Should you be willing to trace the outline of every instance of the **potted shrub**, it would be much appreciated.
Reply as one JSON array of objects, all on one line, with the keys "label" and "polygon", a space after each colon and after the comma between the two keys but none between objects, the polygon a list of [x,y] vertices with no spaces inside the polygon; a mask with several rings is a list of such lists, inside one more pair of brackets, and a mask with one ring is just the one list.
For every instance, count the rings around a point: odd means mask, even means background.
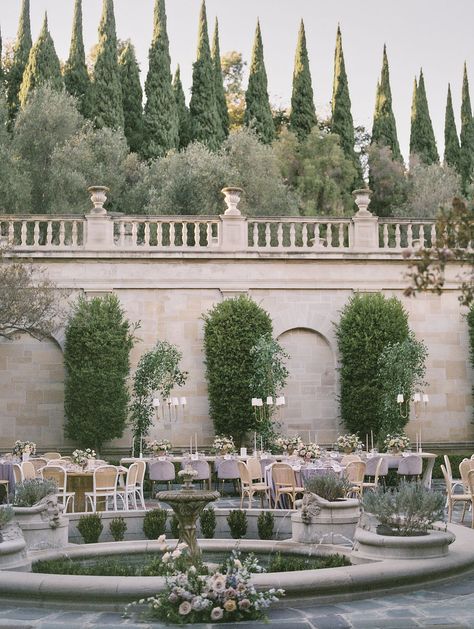
[{"label": "potted shrub", "polygon": [[15,497],[13,503],[14,516],[22,531],[29,550],[49,548],[58,548],[64,546],[68,543],[68,519],[61,514],[65,507],[58,503],[56,492],[58,488],[53,481],[38,479],[30,479],[17,484],[15,490]]},{"label": "potted shrub", "polygon": [[293,541],[311,544],[327,543],[336,544],[347,543],[353,540],[356,528],[360,515],[360,503],[358,499],[345,497],[351,488],[351,484],[346,478],[341,478],[332,472],[319,476],[315,476],[305,481],[305,493],[299,510],[291,516]]},{"label": "potted shrub", "polygon": [[12,506],[0,506],[0,570],[5,569],[29,569],[31,564],[27,559],[26,552],[26,544],[22,532],[17,523],[13,520],[14,516],[14,512]]},{"label": "potted shrub", "polygon": [[397,559],[419,559],[441,557],[448,553],[450,545],[456,537],[445,526],[444,505],[445,499],[442,493],[429,490],[420,483],[410,483],[404,482],[397,488],[393,488],[385,492],[380,490],[366,494],[363,499],[364,516],[355,536],[356,543],[352,555],[356,563],[368,560]]}]

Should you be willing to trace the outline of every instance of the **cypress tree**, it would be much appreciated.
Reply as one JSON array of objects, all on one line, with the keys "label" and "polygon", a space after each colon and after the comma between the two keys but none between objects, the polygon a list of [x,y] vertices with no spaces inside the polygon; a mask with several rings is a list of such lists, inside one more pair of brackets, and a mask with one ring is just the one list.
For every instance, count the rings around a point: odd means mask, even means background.
[{"label": "cypress tree", "polygon": [[139,75],[140,71],[136,58],[134,46],[128,41],[119,58],[119,65],[123,99],[124,123],[124,134],[132,152],[138,152],[142,149],[144,127],[143,122],[143,117],[142,100],[143,94]]},{"label": "cypress tree", "polygon": [[214,87],[217,113],[220,121],[220,139],[223,140],[229,135],[229,117],[224,89],[219,40],[218,21],[216,17],[213,40],[212,51],[212,58],[214,69],[214,75],[215,83]]},{"label": "cypress tree", "polygon": [[414,98],[412,106],[412,113],[410,143],[410,155],[417,155],[422,162],[428,165],[439,162],[439,158],[432,123],[430,116],[424,81],[423,73],[421,69],[418,83],[415,82]]},{"label": "cypress tree", "polygon": [[179,149],[184,148],[191,142],[191,123],[189,111],[185,101],[185,97],[183,88],[180,77],[180,69],[178,65],[174,78],[173,87],[179,122]]},{"label": "cypress tree", "polygon": [[460,166],[460,146],[456,126],[453,108],[450,85],[448,83],[448,90],[445,117],[444,140],[445,138],[444,163],[454,168],[459,172]]},{"label": "cypress tree", "polygon": [[179,141],[179,127],[178,116],[172,86],[172,80],[170,66],[169,42],[167,32],[167,20],[164,0],[156,0],[154,7],[154,25],[152,42],[149,52],[149,69],[145,84],[146,102],[144,114],[145,142],[143,153],[145,157],[150,158],[164,155],[171,149],[178,147]]},{"label": "cypress tree", "polygon": [[291,105],[290,122],[290,130],[295,133],[300,140],[304,140],[311,130],[317,123],[314,102],[312,83],[306,41],[304,22],[301,20],[295,57]]},{"label": "cypress tree", "polygon": [[397,134],[396,123],[392,107],[392,99],[389,75],[389,67],[385,44],[383,52],[383,61],[380,81],[377,86],[376,102],[374,116],[372,132],[372,142],[387,146],[391,149],[393,158],[398,160],[402,160]]},{"label": "cypress tree", "polygon": [[24,74],[19,96],[20,106],[25,106],[29,96],[34,89],[42,84],[47,83],[54,89],[60,90],[64,87],[61,71],[59,59],[56,53],[53,41],[48,29],[47,15],[45,14],[42,28],[37,40],[31,49],[28,62]]},{"label": "cypress tree", "polygon": [[193,66],[193,73],[192,94],[190,104],[192,139],[204,143],[211,149],[215,149],[219,147],[221,134],[220,130],[221,126],[216,104],[215,91],[215,76],[209,43],[205,1],[203,0],[200,11],[197,58]]},{"label": "cypress tree", "polygon": [[12,65],[9,71],[7,79],[7,96],[9,116],[10,121],[13,121],[19,108],[19,94],[24,72],[27,65],[32,44],[30,20],[30,0],[23,0],[22,4],[16,41],[14,45]]},{"label": "cypress tree", "polygon": [[263,45],[259,20],[257,22],[248,85],[246,93],[246,108],[244,118],[244,124],[254,129],[261,140],[265,143],[271,143],[275,136],[275,129],[267,89],[267,76],[264,62]]},{"label": "cypress tree", "polygon": [[96,126],[100,128],[105,127],[113,128],[124,127],[122,92],[118,62],[118,55],[113,0],[103,0],[103,8],[99,28],[99,38],[91,94],[91,111]]},{"label": "cypress tree", "polygon": [[473,180],[474,164],[474,123],[472,117],[472,113],[469,90],[469,86],[466,63],[464,69],[462,91],[461,118],[460,149],[460,172],[462,180],[463,192],[466,193],[469,186]]},{"label": "cypress tree", "polygon": [[354,149],[355,140],[353,120],[351,112],[351,103],[348,84],[347,74],[346,74],[340,26],[338,24],[334,62],[334,73],[332,103],[332,112],[331,131],[339,136],[340,140],[340,144],[345,154],[354,164],[358,173],[357,180],[353,183],[358,186],[362,179],[361,165]]},{"label": "cypress tree", "polygon": [[82,12],[82,0],[75,0],[73,23],[69,56],[64,68],[64,81],[67,92],[78,99],[78,107],[80,112],[86,117],[90,117],[90,80],[86,64],[83,37]]}]

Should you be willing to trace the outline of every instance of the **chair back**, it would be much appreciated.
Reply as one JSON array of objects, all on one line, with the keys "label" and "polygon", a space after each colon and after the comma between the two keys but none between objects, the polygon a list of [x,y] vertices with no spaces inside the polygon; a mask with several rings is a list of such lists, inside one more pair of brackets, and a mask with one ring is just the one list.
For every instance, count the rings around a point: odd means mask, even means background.
[{"label": "chair back", "polygon": [[277,460],[273,457],[266,457],[268,458],[264,458],[260,459],[261,473],[263,479],[265,476],[265,468],[273,463]]},{"label": "chair back", "polygon": [[161,481],[166,482],[171,481],[175,479],[175,468],[172,462],[167,460],[162,461],[156,460],[149,463],[149,476],[150,480],[155,481]]},{"label": "chair back", "polygon": [[416,475],[417,476],[421,475],[422,471],[423,462],[421,457],[417,455],[410,455],[401,459],[397,471],[398,475],[412,476]]},{"label": "chair back", "polygon": [[349,455],[344,455],[341,460],[341,464],[342,466],[346,466],[351,463],[353,462],[357,462],[361,461],[361,459],[358,455],[352,454],[347,454]]},{"label": "chair back", "polygon": [[184,469],[186,465],[190,467],[198,472],[198,476],[195,476],[193,480],[208,480],[210,477],[210,467],[208,462],[204,460],[189,460],[185,465],[184,461],[181,468]]},{"label": "chair back", "polygon": [[58,452],[45,452],[47,453],[43,454],[43,458],[47,460],[58,459],[62,458],[61,457],[61,454]]},{"label": "chair back", "polygon": [[451,464],[448,455],[445,454],[444,457],[444,461],[445,469],[449,476],[452,481],[452,479],[453,477]]},{"label": "chair back", "polygon": [[46,458],[41,457],[40,458],[36,458],[32,459],[31,458],[29,462],[33,465],[36,474],[38,477],[38,474],[39,470],[45,466],[46,466],[47,462]]},{"label": "chair back", "polygon": [[290,465],[283,463],[274,463],[272,467],[272,478],[273,482],[276,487],[295,487],[296,483],[294,471]]},{"label": "chair back", "polygon": [[36,471],[33,465],[30,461],[25,461],[21,463],[21,467],[23,479],[24,480],[36,479]]},{"label": "chair back", "polygon": [[105,465],[107,466],[102,466],[95,469],[93,475],[93,482],[94,492],[99,491],[116,491],[117,482],[119,471],[117,467],[110,465]]},{"label": "chair back", "polygon": [[441,471],[442,471],[445,483],[447,496],[449,500],[450,499],[452,495],[452,478],[450,473],[442,463],[441,465]]},{"label": "chair back", "polygon": [[385,476],[388,472],[388,461],[387,457],[378,456],[374,456],[367,459],[366,464],[365,476]]},{"label": "chair back", "polygon": [[59,459],[51,459],[47,461],[46,466],[58,466],[65,467],[71,463],[67,461],[66,461],[61,458]]},{"label": "chair back", "polygon": [[67,475],[65,469],[59,466],[48,465],[42,468],[42,475],[43,479],[47,480],[51,480],[55,482],[60,492],[65,492],[66,490]]},{"label": "chair back", "polygon": [[474,470],[472,469],[471,469],[468,474],[468,488],[469,492],[471,495],[471,497],[474,497]]},{"label": "chair back", "polygon": [[140,460],[135,462],[138,467],[137,477],[136,484],[142,486],[143,484],[146,471],[146,462],[142,460]]},{"label": "chair back", "polygon": [[238,461],[234,459],[229,460],[222,460],[217,469],[217,478],[221,480],[231,479],[238,479],[240,476],[239,472]]},{"label": "chair back", "polygon": [[348,464],[345,469],[345,475],[348,480],[353,483],[363,483],[366,467],[365,462],[358,460],[360,461],[353,461]]},{"label": "chair back", "polygon": [[239,474],[242,485],[243,486],[249,486],[252,482],[249,470],[247,466],[243,461],[239,460],[237,462],[238,464]]},{"label": "chair back", "polygon": [[139,469],[137,463],[132,463],[128,469],[126,477],[125,484],[126,488],[134,490],[136,485],[137,478]]},{"label": "chair back", "polygon": [[257,481],[261,482],[262,478],[262,468],[260,460],[256,457],[250,457],[247,461],[247,465],[252,481]]},{"label": "chair back", "polygon": [[463,485],[466,490],[468,489],[468,475],[471,469],[470,460],[470,459],[465,458],[459,465],[459,467],[460,477]]},{"label": "chair back", "polygon": [[14,463],[16,464],[13,464],[13,470],[15,482],[17,484],[23,481],[23,476],[22,467],[18,464]]}]

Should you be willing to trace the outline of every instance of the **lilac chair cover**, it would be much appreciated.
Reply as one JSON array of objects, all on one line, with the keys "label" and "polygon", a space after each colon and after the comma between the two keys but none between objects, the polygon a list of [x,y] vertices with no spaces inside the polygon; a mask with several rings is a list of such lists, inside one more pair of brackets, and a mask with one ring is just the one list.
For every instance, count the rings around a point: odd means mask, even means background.
[{"label": "lilac chair cover", "polygon": [[365,476],[375,476],[378,463],[380,459],[382,459],[382,463],[379,470],[379,476],[383,476],[387,475],[388,471],[388,461],[387,457],[374,456],[367,459],[366,462],[366,467]]},{"label": "lilac chair cover", "polygon": [[149,463],[149,476],[150,480],[155,481],[161,481],[166,482],[171,481],[175,479],[175,468],[172,462],[166,460],[162,461],[153,461]]},{"label": "lilac chair cover", "polygon": [[421,475],[422,471],[422,457],[415,455],[411,455],[402,458],[399,464],[397,472],[400,475]]},{"label": "lilac chair cover", "polygon": [[220,480],[228,480],[239,479],[240,477],[238,465],[238,461],[234,459],[228,460],[221,460],[217,468],[217,478]]},{"label": "lilac chair cover", "polygon": [[198,472],[198,475],[192,479],[198,481],[201,480],[208,480],[210,477],[210,467],[208,462],[204,460],[189,460],[186,462],[183,461],[182,466],[183,470],[186,466],[186,465],[192,468]]}]

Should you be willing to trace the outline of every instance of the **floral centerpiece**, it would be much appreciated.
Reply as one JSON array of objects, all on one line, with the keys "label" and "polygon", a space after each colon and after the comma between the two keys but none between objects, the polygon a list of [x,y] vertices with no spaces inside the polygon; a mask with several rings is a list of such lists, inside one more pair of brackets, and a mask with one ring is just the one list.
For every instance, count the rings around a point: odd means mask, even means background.
[{"label": "floral centerpiece", "polygon": [[171,442],[166,439],[157,440],[151,441],[146,443],[146,451],[147,451],[155,455],[160,456],[167,454],[171,450],[172,446]]},{"label": "floral centerpiece", "polygon": [[315,443],[309,443],[307,444],[302,444],[295,449],[295,454],[300,457],[306,460],[316,459],[320,457],[321,453],[319,446]]},{"label": "floral centerpiece", "polygon": [[223,435],[216,435],[214,439],[212,447],[213,451],[220,454],[229,454],[235,452],[236,448],[232,436],[228,437]]},{"label": "floral centerpiece", "polygon": [[89,460],[96,459],[96,454],[93,449],[87,448],[86,450],[82,450],[78,449],[74,450],[72,454],[72,462],[84,468],[88,466]]},{"label": "floral centerpiece", "polygon": [[182,480],[184,488],[189,488],[192,486],[192,482],[198,475],[198,471],[189,466],[187,466],[178,472],[178,478]]},{"label": "floral centerpiece", "polygon": [[17,457],[22,458],[24,454],[27,456],[36,454],[36,443],[29,441],[25,441],[17,440],[14,445],[12,449],[12,454]]},{"label": "floral centerpiece", "polygon": [[401,434],[387,435],[383,443],[384,449],[388,452],[396,453],[405,451],[410,445],[410,440],[408,436],[404,433]]},{"label": "floral centerpiece", "polygon": [[299,435],[291,437],[280,437],[275,440],[275,446],[281,453],[291,455],[294,451],[299,449],[303,444],[303,443]]},{"label": "floral centerpiece", "polygon": [[359,438],[357,434],[350,434],[340,435],[337,439],[335,445],[338,450],[348,454],[358,449],[361,449],[363,445]]},{"label": "floral centerpiece", "polygon": [[[126,608],[126,613],[130,611],[131,607],[138,604],[147,604],[152,617],[171,624],[212,623],[221,621],[231,623],[247,620],[266,619],[266,611],[270,605],[284,595],[284,590],[272,588],[266,591],[257,591],[254,585],[250,583],[251,573],[264,571],[259,565],[255,557],[251,554],[241,561],[239,552],[234,551],[217,572],[200,576],[198,569],[192,565],[185,571],[178,572],[167,578],[165,592],[133,603]],[[173,553],[168,554],[168,563],[173,563]]]}]

